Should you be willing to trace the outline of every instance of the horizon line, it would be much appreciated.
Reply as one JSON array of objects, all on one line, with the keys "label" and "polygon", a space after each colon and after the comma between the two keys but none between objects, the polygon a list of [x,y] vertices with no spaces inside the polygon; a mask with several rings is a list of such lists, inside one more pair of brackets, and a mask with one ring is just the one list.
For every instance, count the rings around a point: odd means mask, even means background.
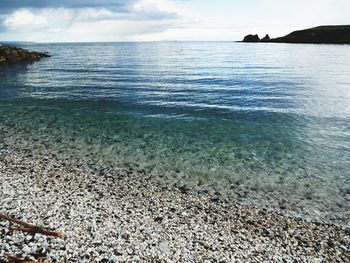
[{"label": "horizon line", "polygon": [[143,41],[135,40],[115,41],[65,41],[45,42],[32,41],[16,40],[0,40],[0,44],[3,43],[8,43],[29,44],[56,44],[63,43],[61,44],[78,43],[145,43],[164,42],[242,42],[242,40],[141,40]]}]

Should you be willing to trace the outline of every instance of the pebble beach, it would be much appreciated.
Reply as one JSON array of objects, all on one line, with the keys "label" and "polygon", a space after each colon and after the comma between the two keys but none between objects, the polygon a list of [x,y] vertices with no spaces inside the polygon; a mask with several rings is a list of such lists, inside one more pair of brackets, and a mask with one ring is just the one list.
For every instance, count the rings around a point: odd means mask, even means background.
[{"label": "pebble beach", "polygon": [[29,223],[45,227],[55,231],[62,231],[66,235],[63,239],[48,237],[38,234],[34,236],[18,232],[8,233],[9,222],[0,221],[0,258],[5,259],[7,254],[36,261],[57,262],[337,262],[341,263],[350,262],[350,230],[343,227],[315,222],[306,222],[299,218],[285,216],[276,212],[241,203],[205,189],[200,190],[189,187],[163,184],[150,178],[141,170],[108,168],[84,163],[73,159],[59,159],[54,156],[32,154],[28,151],[16,151],[2,142],[0,149],[0,213],[9,215]]},{"label": "pebble beach", "polygon": [[[0,263],[143,262],[275,262],[350,263],[350,125],[349,68],[350,55],[346,46],[284,45],[254,45],[225,42],[181,42],[135,43],[69,43],[27,44],[40,53],[2,46],[0,78]],[[34,63],[11,63],[43,59]]]}]

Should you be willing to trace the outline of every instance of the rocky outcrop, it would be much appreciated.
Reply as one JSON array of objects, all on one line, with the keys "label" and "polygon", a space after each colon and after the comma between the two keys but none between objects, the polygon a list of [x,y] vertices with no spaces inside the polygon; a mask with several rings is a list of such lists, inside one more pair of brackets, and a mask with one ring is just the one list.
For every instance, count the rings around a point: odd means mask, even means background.
[{"label": "rocky outcrop", "polygon": [[250,34],[250,35],[245,36],[243,40],[243,42],[260,42],[260,39],[258,35],[254,35]]},{"label": "rocky outcrop", "polygon": [[27,50],[20,48],[9,46],[1,46],[0,44],[0,63],[10,63],[27,62],[40,60],[40,59],[45,57],[49,57],[51,56],[45,53],[35,52],[31,52]]},{"label": "rocky outcrop", "polygon": [[342,25],[338,26],[321,26],[304,30],[295,31],[283,37],[276,38],[272,39],[267,34],[263,39],[259,39],[258,35],[249,35],[244,38],[242,42],[262,42],[285,43],[299,43],[322,44],[350,44],[350,25]]},{"label": "rocky outcrop", "polygon": [[270,41],[270,37],[267,33],[264,38],[261,39],[261,42],[269,42]]}]

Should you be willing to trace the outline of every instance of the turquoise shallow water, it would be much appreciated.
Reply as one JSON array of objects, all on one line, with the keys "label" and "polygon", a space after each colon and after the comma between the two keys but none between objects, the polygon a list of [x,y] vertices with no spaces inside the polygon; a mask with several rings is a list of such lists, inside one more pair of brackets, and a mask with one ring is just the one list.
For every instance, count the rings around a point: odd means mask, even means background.
[{"label": "turquoise shallow water", "polygon": [[171,181],[193,183],[197,185],[212,185],[216,189],[237,193],[242,198],[259,204],[282,208],[294,214],[304,214],[313,219],[322,219],[349,224],[350,213],[350,46],[336,45],[247,44],[223,42],[176,42],[172,43],[112,43],[74,44],[38,44],[25,47],[30,49],[50,52],[52,57],[33,64],[0,67],[0,127],[7,131],[13,146],[41,152],[49,151],[65,156],[73,155],[91,162],[119,166],[131,166],[146,169],[152,176]]}]

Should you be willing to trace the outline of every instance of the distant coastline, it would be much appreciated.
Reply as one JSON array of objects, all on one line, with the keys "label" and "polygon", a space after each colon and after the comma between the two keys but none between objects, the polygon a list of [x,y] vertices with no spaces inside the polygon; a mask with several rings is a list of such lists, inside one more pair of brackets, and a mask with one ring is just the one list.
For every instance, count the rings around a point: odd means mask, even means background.
[{"label": "distant coastline", "polygon": [[260,39],[258,35],[252,35],[252,34],[245,36],[242,42],[257,43],[263,42],[264,43],[293,43],[316,44],[350,44],[350,25],[337,25],[333,26],[321,26],[303,30],[295,31],[285,36],[276,38],[270,38],[268,34],[264,38]]}]

